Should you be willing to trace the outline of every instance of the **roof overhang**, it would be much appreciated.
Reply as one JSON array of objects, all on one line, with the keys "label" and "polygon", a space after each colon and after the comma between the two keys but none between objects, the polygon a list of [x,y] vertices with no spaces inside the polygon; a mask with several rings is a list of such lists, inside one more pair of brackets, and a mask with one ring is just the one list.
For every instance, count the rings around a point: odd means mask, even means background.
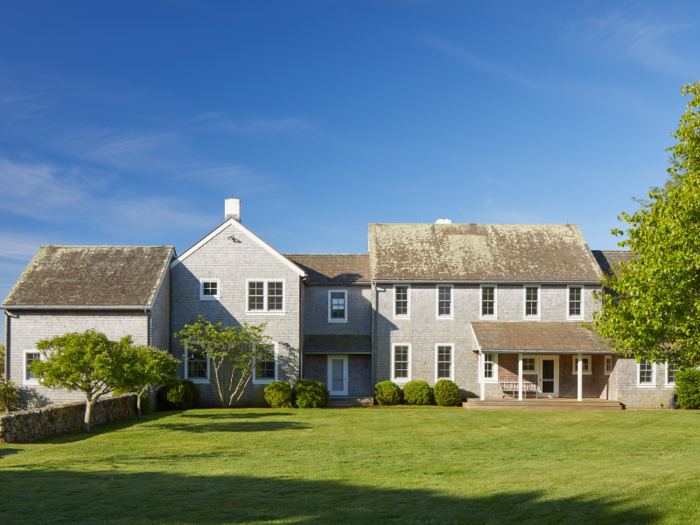
[{"label": "roof overhang", "polygon": [[529,281],[525,280],[452,280],[448,279],[442,280],[420,280],[382,279],[380,280],[372,280],[372,283],[379,284],[507,284],[511,285],[534,284],[550,284],[566,286],[571,284],[590,285],[600,285],[599,281],[584,280],[586,281],[574,280],[554,280],[550,281],[546,280]]},{"label": "roof overhang", "polygon": [[151,310],[151,305],[143,306],[100,306],[60,305],[58,306],[54,305],[50,306],[42,305],[1,305],[0,309],[7,310],[99,310],[104,311],[109,310],[113,310],[126,311],[124,310],[138,311]]},{"label": "roof overhang", "polygon": [[479,352],[512,354],[517,353],[550,354],[611,354],[612,352],[595,332],[583,326],[582,321],[561,321],[557,322],[529,321],[511,322],[483,321],[470,323],[477,346]]}]

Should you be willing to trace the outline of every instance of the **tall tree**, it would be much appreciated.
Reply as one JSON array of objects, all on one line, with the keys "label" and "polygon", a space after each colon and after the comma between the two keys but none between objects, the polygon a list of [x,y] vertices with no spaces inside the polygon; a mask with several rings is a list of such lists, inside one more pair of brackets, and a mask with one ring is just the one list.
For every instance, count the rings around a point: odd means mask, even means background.
[{"label": "tall tree", "polygon": [[217,394],[223,407],[229,406],[240,399],[255,370],[256,364],[270,359],[272,352],[269,343],[269,337],[264,334],[265,324],[253,325],[246,323],[233,327],[223,327],[221,322],[213,324],[200,315],[197,320],[185,325],[175,336],[189,354],[196,353],[204,353],[210,360],[213,368]]},{"label": "tall tree", "polygon": [[169,352],[148,346],[132,346],[125,349],[126,353],[125,360],[127,368],[124,373],[122,387],[137,393],[137,408],[138,418],[141,419],[141,404],[142,396],[152,384],[163,386],[178,383],[177,371],[180,361],[174,358]]},{"label": "tall tree", "polygon": [[91,412],[94,404],[101,398],[126,385],[126,375],[129,368],[131,337],[127,336],[118,342],[109,340],[105,335],[94,330],[88,330],[82,333],[71,333],[39,341],[36,346],[43,358],[32,363],[32,370],[41,385],[52,388],[64,388],[70,391],[82,391],[86,397],[86,408],[84,422],[84,431],[89,434],[91,422]]},{"label": "tall tree", "polygon": [[615,236],[628,236],[617,245],[629,248],[638,258],[625,263],[602,280],[607,290],[598,295],[602,298],[602,310],[594,315],[594,329],[619,351],[633,353],[636,358],[657,361],[670,361],[681,367],[693,367],[700,364],[700,110],[700,82],[683,86],[682,94],[691,98],[676,130],[672,135],[678,142],[666,151],[671,152],[668,180],[663,188],[653,188],[639,210],[631,215],[623,212],[619,219],[628,226],[624,231],[619,228],[611,230]]}]

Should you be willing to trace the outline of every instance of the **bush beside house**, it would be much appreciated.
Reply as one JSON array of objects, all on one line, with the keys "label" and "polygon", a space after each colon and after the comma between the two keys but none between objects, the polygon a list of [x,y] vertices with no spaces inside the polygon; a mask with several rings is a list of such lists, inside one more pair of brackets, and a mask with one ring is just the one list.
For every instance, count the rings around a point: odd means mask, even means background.
[{"label": "bush beside house", "polygon": [[281,381],[275,381],[266,386],[264,390],[264,397],[268,404],[273,408],[291,408],[293,405],[293,393],[289,384]]},{"label": "bush beside house", "polygon": [[459,406],[462,402],[458,387],[454,382],[446,379],[440,379],[435,385],[433,389],[435,402],[440,406]]},{"label": "bush beside house", "polygon": [[402,394],[400,387],[392,381],[384,381],[379,383],[375,387],[375,397],[379,405],[389,406],[401,404]]},{"label": "bush beside house", "polygon": [[424,381],[409,381],[404,387],[404,397],[406,404],[413,405],[430,405],[434,404],[434,398],[433,389]]},{"label": "bush beside house", "polygon": [[198,407],[200,403],[200,392],[196,385],[191,380],[185,380],[178,384],[167,386],[160,390],[157,397],[159,410],[183,410]]},{"label": "bush beside house", "polygon": [[294,405],[299,408],[320,408],[326,405],[329,400],[329,392],[326,386],[322,383],[316,381],[305,379],[301,379],[296,383],[294,391]]},{"label": "bush beside house", "polygon": [[696,409],[700,408],[700,370],[691,369],[676,372],[675,376],[676,390],[678,397],[680,407],[686,409]]}]

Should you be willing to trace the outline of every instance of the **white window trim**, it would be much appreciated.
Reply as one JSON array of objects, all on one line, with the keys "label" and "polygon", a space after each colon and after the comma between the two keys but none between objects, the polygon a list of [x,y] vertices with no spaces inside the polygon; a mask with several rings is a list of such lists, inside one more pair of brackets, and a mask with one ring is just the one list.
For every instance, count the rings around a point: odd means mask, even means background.
[{"label": "white window trim", "polygon": [[[245,307],[246,315],[263,315],[267,316],[282,315],[286,315],[286,293],[287,289],[285,279],[276,279],[252,278],[250,279],[246,279],[245,284]],[[249,282],[263,282],[264,284],[263,288],[264,308],[263,310],[249,310]],[[283,285],[282,306],[282,310],[278,310],[268,311],[268,283],[280,283],[280,281]]]},{"label": "white window trim", "polygon": [[[670,388],[675,388],[676,385],[675,380],[672,382],[669,382],[668,379],[669,363],[670,362],[666,361],[664,369],[665,383],[665,387]],[[678,372],[678,369],[676,369],[676,372]],[[675,375],[674,378],[675,379]]]},{"label": "white window trim", "polygon": [[[454,295],[454,285],[436,285],[436,318],[446,320],[454,320],[454,308],[455,304]],[[440,303],[439,294],[440,288],[451,288],[450,301],[450,315],[439,315],[439,301]]]},{"label": "white window trim", "polygon": [[[542,309],[541,290],[541,285],[535,284],[527,284],[523,286],[523,320],[541,320]],[[537,315],[526,315],[527,307],[527,288],[537,288]]]},{"label": "white window trim", "polygon": [[[566,316],[567,320],[583,320],[585,317],[584,302],[584,295],[585,287],[581,285],[567,285],[566,292]],[[570,288],[579,288],[581,291],[581,313],[575,317],[570,315]]]},{"label": "white window trim", "polygon": [[[479,383],[484,383],[489,384],[494,383],[498,383],[498,354],[493,352],[483,352],[480,354],[479,379]],[[494,354],[494,378],[485,378],[485,354]]]},{"label": "white window trim", "polygon": [[[43,357],[40,351],[35,349],[36,350],[24,350],[23,355],[23,385],[39,385],[38,379],[27,379],[27,355],[31,353],[34,354],[39,354],[39,359],[43,361]],[[9,357],[6,355],[6,360]]]},{"label": "white window trim", "polygon": [[[498,289],[497,285],[481,284],[479,288],[479,319],[483,319],[485,320],[498,318]],[[494,315],[482,315],[483,309],[483,288],[494,288]]]},{"label": "white window trim", "polygon": [[256,363],[253,364],[253,375],[252,380],[253,384],[268,384],[277,381],[278,375],[278,342],[272,342],[274,357],[275,368],[274,369],[274,379],[265,378],[257,379],[255,377]]},{"label": "white window trim", "polygon": [[[347,290],[328,290],[328,323],[348,323],[348,309]],[[344,293],[344,303],[345,307],[344,314],[345,318],[331,318],[331,293]]]},{"label": "white window trim", "polygon": [[640,383],[640,370],[641,362],[637,362],[636,371],[637,376],[636,377],[637,388],[656,388],[656,363],[651,363],[652,367],[652,381],[649,383]]},{"label": "white window trim", "polygon": [[[604,374],[606,375],[610,375],[612,372],[613,365],[612,360],[612,356],[604,356]],[[611,370],[609,371],[606,370],[607,361],[610,360],[611,366]]]},{"label": "white window trim", "polygon": [[[582,355],[582,360],[588,360],[588,365],[589,371],[582,370],[582,375],[592,375],[592,355]],[[578,374],[577,367],[577,362],[578,356],[573,354],[572,359],[572,373],[574,376]]]},{"label": "white window trim", "polygon": [[[398,319],[410,319],[411,313],[411,286],[407,284],[394,284],[393,309],[393,318]],[[403,314],[399,315],[396,314],[396,287],[407,287],[407,314]]]},{"label": "white window trim", "polygon": [[[454,381],[455,356],[453,343],[437,343],[435,346],[435,381],[442,379],[448,379]],[[438,347],[450,347],[451,349],[450,353],[451,359],[450,376],[446,378],[445,377],[439,378],[438,375]]]},{"label": "white window trim", "polygon": [[[391,373],[392,381],[399,383],[406,383],[411,381],[411,343],[395,343],[392,345],[391,360]],[[395,378],[395,348],[398,346],[408,347],[408,368],[407,366],[408,378]]]},{"label": "white window trim", "polygon": [[206,363],[206,368],[207,378],[189,378],[188,369],[188,356],[189,352],[186,347],[184,350],[184,378],[193,382],[197,384],[208,384],[210,376],[210,360],[207,353],[205,353]]},{"label": "white window trim", "polygon": [[[200,279],[200,300],[219,300],[221,292],[220,283],[219,279],[206,278],[204,279]],[[204,282],[215,282],[217,285],[217,295],[204,295]]]}]

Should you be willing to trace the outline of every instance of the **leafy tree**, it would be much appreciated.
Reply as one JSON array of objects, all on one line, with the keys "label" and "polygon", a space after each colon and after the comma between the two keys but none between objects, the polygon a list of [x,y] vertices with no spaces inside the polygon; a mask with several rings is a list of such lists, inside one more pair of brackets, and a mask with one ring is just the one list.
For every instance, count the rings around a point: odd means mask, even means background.
[{"label": "leafy tree", "polygon": [[269,344],[269,337],[264,334],[265,324],[253,325],[246,323],[233,327],[223,327],[221,322],[213,324],[200,315],[197,320],[185,325],[175,336],[182,346],[190,353],[204,353],[211,361],[214,372],[217,394],[223,407],[229,406],[240,399],[254,372],[255,362],[269,360],[272,354]]},{"label": "leafy tree", "polygon": [[6,381],[0,380],[0,407],[4,409],[5,413],[9,413],[20,401],[20,397],[16,387],[12,381]]},{"label": "leafy tree", "polygon": [[178,383],[177,371],[180,361],[174,358],[169,352],[148,346],[130,346],[125,349],[125,362],[127,368],[123,376],[122,388],[137,393],[137,406],[138,418],[141,419],[141,402],[142,396],[148,389],[149,385],[160,385],[165,386]]},{"label": "leafy tree", "polygon": [[93,406],[100,398],[128,384],[126,376],[130,367],[129,360],[132,356],[130,335],[117,342],[111,341],[103,334],[91,329],[81,333],[72,333],[41,340],[37,344],[37,348],[42,354],[43,359],[34,361],[31,366],[36,377],[41,385],[52,388],[64,388],[70,391],[82,391],[86,397],[86,409],[84,421],[84,431],[90,433],[90,417]]},{"label": "leafy tree", "polygon": [[0,344],[0,376],[4,377],[5,365],[5,346],[4,344]]},{"label": "leafy tree", "polygon": [[602,310],[594,314],[594,329],[619,351],[633,353],[637,360],[670,361],[682,368],[694,367],[700,364],[700,110],[700,82],[683,87],[682,93],[692,97],[673,137],[677,139],[677,144],[667,150],[671,152],[669,178],[664,188],[653,188],[640,210],[630,215],[623,212],[619,219],[628,226],[624,232],[618,228],[612,230],[613,235],[629,237],[617,245],[629,248],[637,257],[603,278],[604,290],[596,295],[602,299]]}]

